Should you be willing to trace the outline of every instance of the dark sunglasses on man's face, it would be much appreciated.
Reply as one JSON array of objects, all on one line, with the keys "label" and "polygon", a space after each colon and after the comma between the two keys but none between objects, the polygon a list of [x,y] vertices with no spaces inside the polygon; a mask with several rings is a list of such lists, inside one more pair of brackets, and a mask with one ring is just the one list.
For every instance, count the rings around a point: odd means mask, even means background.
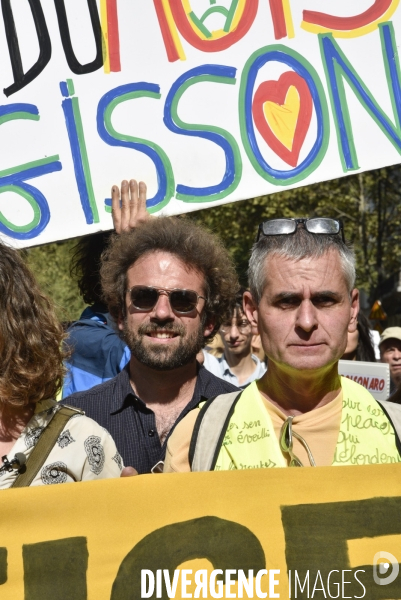
[{"label": "dark sunglasses on man's face", "polygon": [[302,224],[309,233],[318,234],[335,235],[341,233],[342,240],[345,241],[342,221],[340,220],[329,218],[281,218],[268,220],[259,225],[257,237],[256,241],[258,242],[261,236],[267,236],[288,235],[293,234],[297,231],[298,224]]},{"label": "dark sunglasses on man's face", "polygon": [[167,295],[169,299],[170,305],[174,312],[183,314],[192,312],[196,307],[200,298],[205,299],[205,297],[201,296],[192,290],[180,289],[167,289],[136,285],[127,290],[130,296],[131,302],[136,309],[144,311],[151,311],[156,305],[160,295]]}]

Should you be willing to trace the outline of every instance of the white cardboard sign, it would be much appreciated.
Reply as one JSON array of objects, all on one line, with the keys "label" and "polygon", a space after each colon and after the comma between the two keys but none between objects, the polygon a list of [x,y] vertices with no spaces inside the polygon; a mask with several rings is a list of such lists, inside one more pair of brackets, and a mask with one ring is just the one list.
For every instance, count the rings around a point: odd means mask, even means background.
[{"label": "white cardboard sign", "polygon": [[149,190],[148,209],[157,214],[176,214],[274,192],[400,162],[401,145],[401,81],[398,52],[401,36],[401,0],[338,0],[330,3],[312,0],[4,0],[0,17],[0,70],[2,97],[0,105],[1,158],[0,165],[0,234],[16,246],[34,245],[111,228],[110,185],[132,177],[147,181]]},{"label": "white cardboard sign", "polygon": [[358,383],[364,387],[378,400],[386,400],[390,395],[390,376],[389,365],[385,363],[376,363],[357,361],[340,360],[338,370],[340,375],[347,377]]}]

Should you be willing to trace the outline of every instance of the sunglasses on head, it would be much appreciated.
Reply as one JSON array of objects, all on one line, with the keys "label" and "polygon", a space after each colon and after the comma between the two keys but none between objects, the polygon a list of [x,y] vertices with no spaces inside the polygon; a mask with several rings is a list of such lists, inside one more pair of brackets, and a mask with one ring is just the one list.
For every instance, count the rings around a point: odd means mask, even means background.
[{"label": "sunglasses on head", "polygon": [[299,224],[302,224],[305,229],[310,233],[315,234],[335,235],[341,233],[343,242],[345,241],[342,221],[337,219],[327,218],[284,218],[267,220],[259,225],[256,242],[258,242],[261,236],[291,235],[295,233]]},{"label": "sunglasses on head", "polygon": [[205,297],[201,296],[192,290],[180,289],[167,289],[136,285],[127,290],[130,296],[131,302],[135,309],[146,311],[151,311],[156,305],[160,295],[167,295],[172,309],[177,313],[183,314],[192,312],[196,307],[200,298],[205,299]]}]

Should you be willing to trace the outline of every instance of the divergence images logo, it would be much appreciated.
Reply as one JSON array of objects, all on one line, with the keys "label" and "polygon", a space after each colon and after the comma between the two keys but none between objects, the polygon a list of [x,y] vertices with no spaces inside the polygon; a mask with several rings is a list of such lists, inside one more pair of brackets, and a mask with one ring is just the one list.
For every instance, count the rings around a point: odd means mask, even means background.
[{"label": "divergence images logo", "polygon": [[395,556],[388,552],[384,551],[379,551],[374,555],[373,562],[373,577],[376,584],[381,585],[387,585],[393,582],[397,577],[399,573],[399,566],[398,561]]}]

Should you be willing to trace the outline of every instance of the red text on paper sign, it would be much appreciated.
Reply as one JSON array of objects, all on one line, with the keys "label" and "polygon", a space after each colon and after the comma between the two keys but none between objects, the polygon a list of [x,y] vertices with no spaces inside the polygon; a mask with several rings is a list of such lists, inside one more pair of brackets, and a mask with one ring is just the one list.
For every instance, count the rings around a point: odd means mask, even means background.
[{"label": "red text on paper sign", "polygon": [[385,380],[382,378],[370,377],[354,375],[354,376],[347,375],[346,377],[356,382],[364,387],[369,390],[378,391],[383,391],[385,384]]}]

